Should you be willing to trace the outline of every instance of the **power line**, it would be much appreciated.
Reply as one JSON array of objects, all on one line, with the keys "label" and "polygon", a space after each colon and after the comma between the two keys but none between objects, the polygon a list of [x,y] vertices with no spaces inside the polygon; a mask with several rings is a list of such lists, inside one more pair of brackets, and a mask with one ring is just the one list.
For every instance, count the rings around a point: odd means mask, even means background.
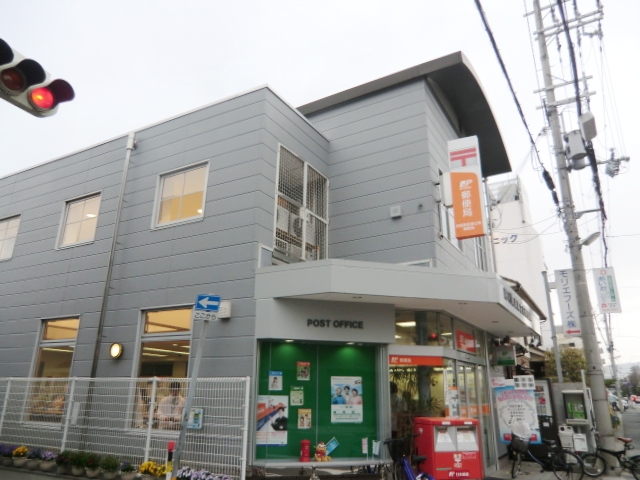
[{"label": "power line", "polygon": [[507,71],[506,66],[499,51],[496,41],[490,28],[483,8],[479,0],[475,0],[475,3],[486,31],[488,35],[494,51],[508,85],[522,122],[528,134],[532,147],[535,151],[536,157],[543,171],[543,177],[547,186],[552,191],[552,198],[557,208],[558,215],[561,214],[558,197],[551,176],[542,163],[537,147],[526,120],[520,103],[518,99]]}]

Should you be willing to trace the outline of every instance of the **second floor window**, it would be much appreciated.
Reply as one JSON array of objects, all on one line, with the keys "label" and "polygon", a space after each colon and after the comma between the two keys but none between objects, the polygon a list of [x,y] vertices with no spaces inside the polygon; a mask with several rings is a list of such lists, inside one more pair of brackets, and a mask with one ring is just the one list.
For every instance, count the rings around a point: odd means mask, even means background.
[{"label": "second floor window", "polygon": [[94,240],[98,218],[100,203],[100,194],[80,199],[67,202],[66,207],[60,246],[66,246],[90,242]]},{"label": "second floor window", "polygon": [[0,220],[0,260],[9,260],[12,256],[20,222],[20,216],[16,216],[11,218]]},{"label": "second floor window", "polygon": [[204,204],[208,164],[193,168],[163,175],[160,179],[160,190],[159,207],[156,216],[156,226],[164,225],[192,219],[203,218]]},{"label": "second floor window", "polygon": [[276,221],[274,249],[289,258],[297,260],[319,260],[327,257],[328,203],[328,179],[321,174],[282,145],[279,152],[279,167],[278,171]]}]

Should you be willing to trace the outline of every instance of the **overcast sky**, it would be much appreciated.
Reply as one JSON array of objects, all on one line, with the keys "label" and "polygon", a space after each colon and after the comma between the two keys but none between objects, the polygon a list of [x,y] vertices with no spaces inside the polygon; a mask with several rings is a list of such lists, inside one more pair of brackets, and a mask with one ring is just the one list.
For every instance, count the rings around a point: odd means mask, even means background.
[{"label": "overcast sky", "polygon": [[[58,115],[40,120],[5,102],[0,102],[0,177],[55,158],[266,83],[294,107],[456,51],[462,51],[472,63],[491,104],[514,168],[521,176],[530,197],[535,226],[542,235],[549,271],[570,267],[565,238],[548,193],[529,156],[529,142],[473,0],[365,1],[237,0],[232,2],[195,0],[26,1],[0,0],[0,37],[22,53],[37,60],[56,77],[67,79],[77,92],[75,101],[61,105]],[[598,94],[591,99],[599,134],[594,142],[599,158],[608,157],[610,148],[633,159],[614,180],[600,171],[608,214],[610,265],[615,267],[624,313],[612,315],[619,362],[640,362],[638,319],[640,315],[640,259],[636,246],[640,236],[639,214],[634,209],[637,175],[634,163],[639,161],[637,79],[634,57],[640,48],[637,20],[640,16],[639,0],[604,0],[603,41],[584,36],[579,62],[593,78],[589,87]],[[545,126],[538,95],[533,93],[539,86],[537,46],[533,42],[534,20],[523,15],[532,9],[532,0],[481,0],[534,137]],[[578,211],[597,207],[588,172],[572,173],[574,196]],[[587,268],[601,266],[602,246],[597,243],[584,250]],[[598,215],[587,214],[579,221],[582,238],[598,230]],[[550,139],[544,137],[538,145],[548,170],[555,171],[549,157]],[[594,11],[596,0],[577,0],[582,13]],[[567,127],[571,127],[575,114],[566,108]],[[556,68],[569,67],[567,56]],[[550,49],[555,52],[556,41],[550,41]],[[560,99],[572,92],[557,92]]]}]

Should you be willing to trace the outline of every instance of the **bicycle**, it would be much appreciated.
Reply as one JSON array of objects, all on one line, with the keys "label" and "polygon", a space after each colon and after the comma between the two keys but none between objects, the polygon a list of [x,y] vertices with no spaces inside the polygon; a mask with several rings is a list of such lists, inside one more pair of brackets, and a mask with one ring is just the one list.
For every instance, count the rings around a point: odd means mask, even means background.
[{"label": "bicycle", "polygon": [[521,464],[525,454],[536,463],[542,467],[541,472],[546,471],[552,471],[558,480],[581,480],[584,475],[584,471],[582,459],[577,455],[558,446],[556,440],[542,440],[548,446],[548,450],[547,458],[542,460],[535,457],[529,450],[529,441],[513,434],[511,446],[514,456],[511,471],[511,476],[514,480],[520,472],[521,468]]},{"label": "bicycle", "polygon": [[[421,456],[411,455],[411,440],[421,434],[408,434],[398,438],[389,438],[383,441],[388,449],[393,461],[392,470],[392,476],[393,480],[434,480],[431,476],[426,473],[421,471],[416,475],[412,466],[413,463],[418,464],[427,459],[426,456]],[[407,458],[409,454],[411,461]]]},{"label": "bicycle", "polygon": [[[635,448],[631,443],[633,439],[623,437],[616,438],[624,444],[622,450],[614,451],[603,448],[596,444],[596,449],[594,453],[588,453],[581,456],[584,464],[585,474],[591,477],[597,477],[603,474],[606,470],[608,465],[606,460],[598,452],[603,452],[611,455],[617,458],[619,464],[622,469],[630,470],[636,480],[640,480],[640,455],[636,455],[628,458],[626,452]],[[602,438],[596,431],[596,439]]]}]

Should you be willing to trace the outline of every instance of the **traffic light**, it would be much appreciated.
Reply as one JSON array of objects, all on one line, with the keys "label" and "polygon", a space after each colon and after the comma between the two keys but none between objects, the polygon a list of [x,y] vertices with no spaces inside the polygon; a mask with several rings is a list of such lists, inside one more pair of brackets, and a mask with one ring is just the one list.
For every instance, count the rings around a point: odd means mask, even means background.
[{"label": "traffic light", "polygon": [[67,81],[60,79],[50,81],[50,75],[39,63],[31,59],[26,58],[18,52],[10,47],[4,40],[0,39],[0,98],[5,100],[35,116],[42,117],[54,115],[57,111],[57,107],[60,103],[72,100],[75,94],[73,89]]}]

